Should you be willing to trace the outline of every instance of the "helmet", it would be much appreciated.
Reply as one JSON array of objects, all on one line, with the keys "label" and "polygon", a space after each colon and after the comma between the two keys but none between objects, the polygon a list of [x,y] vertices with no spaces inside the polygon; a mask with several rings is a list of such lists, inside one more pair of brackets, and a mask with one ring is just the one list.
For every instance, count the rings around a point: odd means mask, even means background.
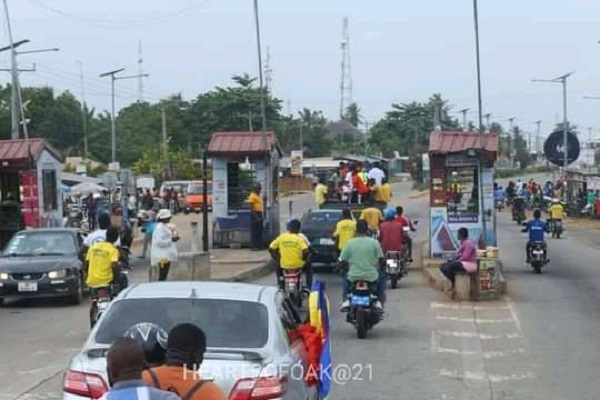
[{"label": "helmet", "polygon": [[384,216],[385,220],[392,220],[394,219],[396,215],[396,211],[395,210],[391,208],[388,208],[384,210]]},{"label": "helmet", "polygon": [[559,199],[555,198],[553,200],[552,198],[552,202],[553,204],[557,204],[559,203]]},{"label": "helmet", "polygon": [[135,339],[143,348],[145,358],[147,363],[152,365],[157,364],[162,364],[165,362],[167,343],[168,333],[157,324],[146,322],[135,324],[125,332],[124,336]]}]

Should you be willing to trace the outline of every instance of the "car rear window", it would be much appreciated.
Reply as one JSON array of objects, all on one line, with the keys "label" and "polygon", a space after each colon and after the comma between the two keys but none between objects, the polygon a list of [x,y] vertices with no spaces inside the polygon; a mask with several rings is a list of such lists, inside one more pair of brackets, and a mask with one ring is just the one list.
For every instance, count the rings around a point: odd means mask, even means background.
[{"label": "car rear window", "polygon": [[233,348],[261,348],[266,344],[268,337],[268,310],[263,304],[254,302],[216,299],[175,299],[153,298],[151,299],[127,299],[116,302],[102,320],[95,337],[96,342],[110,344],[123,335],[132,326],[142,322],[155,323],[167,331],[181,323],[194,323],[204,330],[207,337],[207,343],[208,347]]},{"label": "car rear window", "polygon": [[335,225],[341,218],[341,213],[337,212],[319,212],[317,213],[310,213],[306,215],[303,219],[302,224],[302,229],[312,230],[317,229],[322,230],[329,229],[333,229]]}]

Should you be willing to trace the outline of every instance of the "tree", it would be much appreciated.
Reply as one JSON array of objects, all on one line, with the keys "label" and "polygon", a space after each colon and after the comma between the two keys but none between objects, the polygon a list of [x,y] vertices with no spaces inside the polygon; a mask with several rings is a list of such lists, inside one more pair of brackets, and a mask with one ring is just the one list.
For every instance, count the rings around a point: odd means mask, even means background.
[{"label": "tree", "polygon": [[343,119],[347,121],[357,128],[362,122],[362,117],[360,113],[360,109],[356,103],[351,103],[346,109],[344,114]]}]

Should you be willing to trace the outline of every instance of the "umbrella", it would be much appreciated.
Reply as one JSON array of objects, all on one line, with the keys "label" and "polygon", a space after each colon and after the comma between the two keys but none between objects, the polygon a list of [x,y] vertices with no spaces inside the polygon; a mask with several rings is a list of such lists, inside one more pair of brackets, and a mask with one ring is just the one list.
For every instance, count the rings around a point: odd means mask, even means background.
[{"label": "umbrella", "polygon": [[61,190],[63,194],[65,194],[69,193],[71,189],[68,185],[62,184],[61,185]]},{"label": "umbrella", "polygon": [[71,195],[86,195],[96,193],[98,193],[104,190],[106,190],[107,189],[99,185],[87,182],[84,182],[71,187],[70,192]]}]

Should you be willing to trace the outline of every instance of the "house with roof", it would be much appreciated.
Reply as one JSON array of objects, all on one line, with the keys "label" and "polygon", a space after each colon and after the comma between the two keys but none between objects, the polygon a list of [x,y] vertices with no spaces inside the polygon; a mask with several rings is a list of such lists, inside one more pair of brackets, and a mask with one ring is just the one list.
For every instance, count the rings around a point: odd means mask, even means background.
[{"label": "house with roof", "polygon": [[40,138],[32,139],[0,140],[0,196],[3,202],[7,201],[10,197],[21,204],[21,211],[27,227],[53,227],[62,225],[62,214],[61,175],[63,156],[46,141]]}]

